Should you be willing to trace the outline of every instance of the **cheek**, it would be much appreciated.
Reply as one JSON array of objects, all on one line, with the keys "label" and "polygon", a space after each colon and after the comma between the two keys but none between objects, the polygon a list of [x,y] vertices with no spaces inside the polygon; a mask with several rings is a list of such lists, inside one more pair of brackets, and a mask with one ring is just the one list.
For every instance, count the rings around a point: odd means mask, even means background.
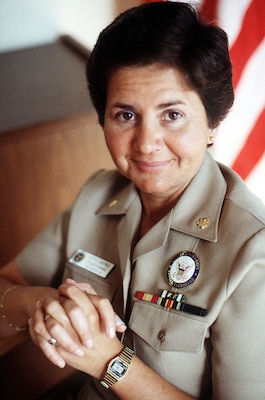
[{"label": "cheek", "polygon": [[190,137],[191,136],[186,133],[184,134],[180,134],[178,133],[169,137],[166,143],[167,148],[174,154],[179,158],[181,158],[193,153],[194,149],[194,144]]},{"label": "cheek", "polygon": [[182,156],[191,157],[195,156],[197,154],[202,153],[206,150],[207,146],[207,134],[204,133],[204,130],[200,130],[198,126],[198,129],[190,128],[191,129],[186,129],[182,131],[178,131],[175,135],[169,136],[167,143],[167,147],[174,153],[180,157]]},{"label": "cheek", "polygon": [[106,144],[109,150],[111,151],[112,148],[115,148],[115,135],[113,135],[112,130],[109,130],[105,125],[104,130],[104,135]]},{"label": "cheek", "polygon": [[114,160],[120,160],[125,157],[126,151],[126,144],[118,135],[108,134],[106,131],[105,136],[105,141],[109,151],[111,155]]}]

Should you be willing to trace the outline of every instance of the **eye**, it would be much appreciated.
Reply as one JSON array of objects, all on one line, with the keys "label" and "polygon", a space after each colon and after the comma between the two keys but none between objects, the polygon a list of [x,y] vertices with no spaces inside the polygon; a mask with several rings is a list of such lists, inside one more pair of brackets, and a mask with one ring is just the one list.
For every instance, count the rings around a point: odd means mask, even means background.
[{"label": "eye", "polygon": [[135,119],[135,114],[131,112],[127,111],[122,111],[118,113],[117,114],[117,118],[122,121],[134,121]]},{"label": "eye", "polygon": [[167,112],[166,112],[164,116],[164,120],[169,121],[174,121],[179,119],[183,116],[182,113],[181,113],[177,111],[169,111]]}]

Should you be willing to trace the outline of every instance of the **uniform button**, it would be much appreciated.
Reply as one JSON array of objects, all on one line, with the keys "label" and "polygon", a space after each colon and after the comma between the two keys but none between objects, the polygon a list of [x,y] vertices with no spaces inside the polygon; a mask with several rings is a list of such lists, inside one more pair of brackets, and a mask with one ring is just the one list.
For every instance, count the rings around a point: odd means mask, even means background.
[{"label": "uniform button", "polygon": [[161,330],[160,330],[157,336],[158,339],[161,343],[164,342],[166,334],[165,330],[163,329]]}]

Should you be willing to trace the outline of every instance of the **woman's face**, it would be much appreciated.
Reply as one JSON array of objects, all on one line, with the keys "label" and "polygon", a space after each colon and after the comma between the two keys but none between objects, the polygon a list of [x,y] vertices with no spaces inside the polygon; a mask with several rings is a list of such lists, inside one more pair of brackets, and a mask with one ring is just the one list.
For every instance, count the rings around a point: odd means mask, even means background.
[{"label": "woman's face", "polygon": [[202,102],[197,93],[186,85],[182,76],[176,69],[159,64],[153,64],[146,66],[137,66],[121,67],[111,75],[107,90],[107,99],[104,123],[104,130],[106,142],[113,159],[119,171],[133,182],[143,194],[153,195],[162,199],[179,197],[201,166],[207,147],[210,142],[209,137],[214,135],[213,131],[209,128],[206,113]]}]

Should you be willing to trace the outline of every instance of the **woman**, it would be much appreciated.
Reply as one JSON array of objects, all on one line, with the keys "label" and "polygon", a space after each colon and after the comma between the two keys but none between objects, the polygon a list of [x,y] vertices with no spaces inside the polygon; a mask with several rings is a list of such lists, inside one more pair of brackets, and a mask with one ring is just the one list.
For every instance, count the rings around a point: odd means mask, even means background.
[{"label": "woman", "polygon": [[264,207],[248,190],[240,178],[228,168],[217,164],[208,153],[207,147],[213,144],[220,123],[233,103],[233,92],[226,34],[218,27],[206,24],[192,7],[184,3],[161,2],[143,5],[125,12],[102,32],[89,60],[87,75],[90,91],[109,150],[117,167],[117,171],[99,171],[86,183],[74,205],[61,215],[12,262],[1,271],[2,333],[8,335],[25,326],[29,318],[29,333],[34,341],[54,364],[63,367],[66,363],[88,374],[88,384],[79,397],[85,399],[192,399],[263,399],[265,388],[265,363],[263,359],[265,318],[262,309],[265,299]]}]

